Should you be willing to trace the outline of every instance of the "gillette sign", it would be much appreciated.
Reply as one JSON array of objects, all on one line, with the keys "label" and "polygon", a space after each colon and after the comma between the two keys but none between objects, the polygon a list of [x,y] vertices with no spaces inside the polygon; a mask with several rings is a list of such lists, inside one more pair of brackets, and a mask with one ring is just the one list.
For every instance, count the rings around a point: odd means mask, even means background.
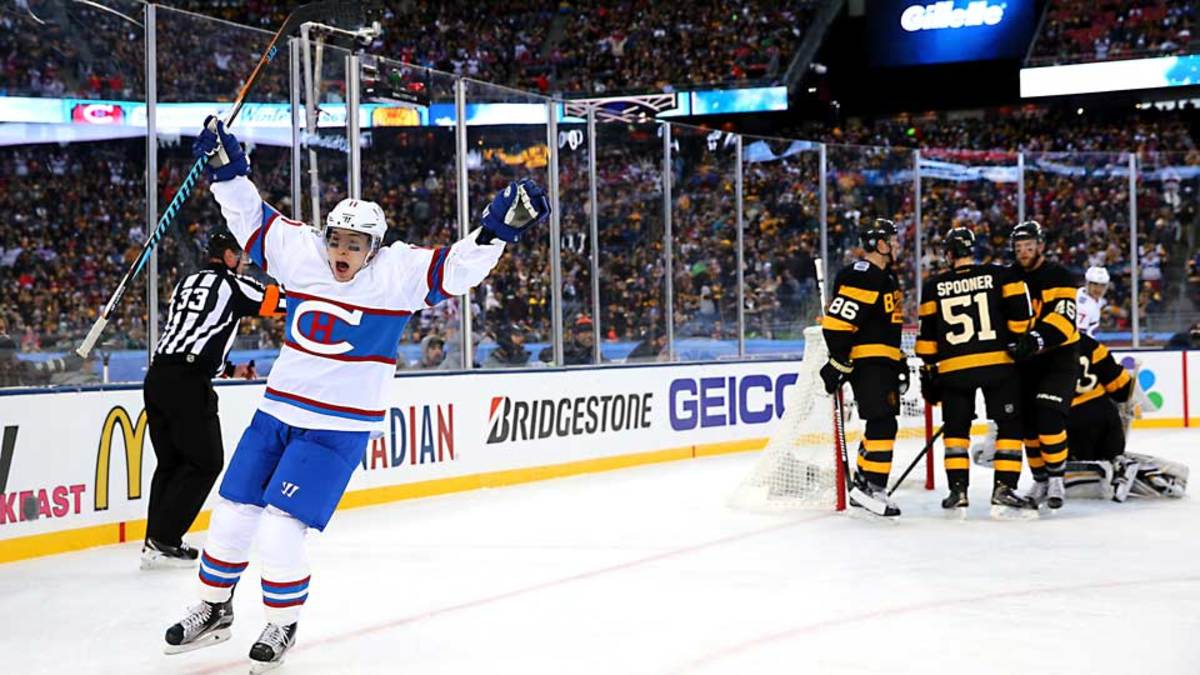
[{"label": "gillette sign", "polygon": [[1035,27],[1036,3],[1032,0],[941,0],[920,2],[912,0],[872,0],[867,6],[867,30],[872,64],[884,67],[1017,58],[1025,53]]},{"label": "gillette sign", "polygon": [[990,5],[987,0],[970,1],[965,8],[955,6],[954,0],[946,0],[924,6],[917,4],[911,6],[904,10],[900,17],[900,24],[903,30],[910,32],[925,30],[954,29],[977,26],[995,26],[1004,19],[1005,4]]}]

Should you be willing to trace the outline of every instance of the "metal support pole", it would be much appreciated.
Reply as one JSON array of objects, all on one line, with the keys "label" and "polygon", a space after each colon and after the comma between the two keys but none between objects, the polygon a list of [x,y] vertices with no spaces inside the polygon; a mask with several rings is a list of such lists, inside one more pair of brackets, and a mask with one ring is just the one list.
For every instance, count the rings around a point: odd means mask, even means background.
[{"label": "metal support pole", "polygon": [[601,340],[602,330],[601,325],[602,309],[600,305],[600,282],[598,224],[597,175],[597,143],[594,107],[589,106],[587,117],[589,201],[590,213],[589,224],[590,254],[589,252],[591,294],[593,313],[593,329],[594,333],[593,350],[593,363],[601,363]]},{"label": "metal support pole", "polygon": [[291,171],[290,175],[292,208],[291,213],[292,220],[303,221],[302,207],[301,144],[300,89],[301,85],[300,62],[300,44],[298,39],[289,37],[289,96],[291,119]]},{"label": "metal support pole", "polygon": [[[145,187],[146,206],[145,212],[147,231],[152,231],[158,221],[157,185],[158,179],[157,145],[157,77],[156,4],[147,3],[144,9],[144,17],[146,104],[146,164]],[[148,263],[147,288],[147,367],[152,359],[158,341],[158,250],[155,246]]]},{"label": "metal support pole", "polygon": [[671,125],[663,122],[663,167],[664,250],[665,288],[666,295],[664,304],[666,333],[669,361],[675,361],[673,297],[673,243],[672,220],[672,186],[673,174]]},{"label": "metal support pole", "polygon": [[1018,201],[1017,208],[1017,223],[1025,222],[1025,213],[1026,205],[1024,180],[1025,176],[1025,155],[1021,151],[1018,155],[1017,172],[1018,182],[1017,197]]},{"label": "metal support pole", "polygon": [[915,149],[913,159],[913,181],[915,198],[914,203],[914,212],[915,226],[914,230],[915,244],[914,248],[915,260],[914,268],[915,272],[915,291],[918,307],[922,300],[921,295],[923,283],[923,271],[921,267],[923,258],[922,185],[921,179],[922,175],[921,168],[921,152]]},{"label": "metal support pole", "polygon": [[744,260],[744,200],[743,149],[743,138],[740,134],[735,137],[736,164],[735,172],[736,247],[737,319],[737,331],[738,353],[739,358],[744,358],[746,354],[745,334],[746,336],[745,307]]},{"label": "metal support pole", "polygon": [[360,80],[361,72],[359,55],[351,53],[345,57],[345,62],[347,86],[347,108],[346,112],[347,138],[349,147],[348,166],[348,194],[350,198],[361,199],[361,140],[359,120],[360,88]]},{"label": "metal support pole", "polygon": [[559,185],[559,164],[557,116],[557,101],[550,100],[545,103],[547,114],[547,144],[549,153],[548,186],[551,205],[550,230],[551,296],[551,311],[554,363],[558,365],[564,365],[563,350],[563,327],[561,225]]},{"label": "metal support pole", "polygon": [[[832,271],[828,256],[828,232],[827,157],[827,144],[821,143],[818,147],[819,175],[819,219],[820,241],[820,253],[827,279]],[[828,299],[824,294],[824,289],[822,286],[820,302],[823,308],[827,303]]]},{"label": "metal support pole", "polygon": [[[313,226],[319,226],[321,216],[320,199],[320,181],[317,150],[312,141],[319,132],[319,122],[317,112],[317,93],[316,80],[319,80],[319,73],[314,71],[312,51],[312,43],[309,37],[310,29],[308,23],[301,26],[301,42],[303,50],[304,83],[305,93],[305,133],[308,137],[308,156],[309,190],[311,203],[310,214]],[[320,45],[318,47],[315,69],[320,69]]]},{"label": "metal support pole", "polygon": [[[466,91],[466,82],[459,77],[454,84],[455,101],[456,189],[459,238],[465,238],[470,230],[469,199],[469,190],[467,166]],[[465,370],[472,368],[474,363],[473,355],[472,314],[471,292],[459,297],[461,322],[462,366]]]},{"label": "metal support pole", "polygon": [[1137,198],[1137,155],[1129,152],[1128,159],[1129,181],[1129,199],[1131,280],[1132,340],[1132,346],[1137,349],[1140,345],[1140,309],[1138,227]]}]

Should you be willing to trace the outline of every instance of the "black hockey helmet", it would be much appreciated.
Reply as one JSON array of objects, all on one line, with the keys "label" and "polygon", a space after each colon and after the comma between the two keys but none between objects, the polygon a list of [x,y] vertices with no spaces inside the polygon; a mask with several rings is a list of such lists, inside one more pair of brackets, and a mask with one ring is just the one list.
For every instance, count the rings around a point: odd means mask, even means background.
[{"label": "black hockey helmet", "polygon": [[226,230],[218,230],[211,233],[208,239],[207,246],[207,253],[210,258],[222,258],[225,252],[230,250],[240,254],[241,248],[234,236]]},{"label": "black hockey helmet", "polygon": [[861,245],[869,252],[873,252],[877,250],[877,245],[879,241],[887,239],[898,234],[898,232],[894,222],[887,219],[877,218],[870,224],[860,228],[859,235]]},{"label": "black hockey helmet", "polygon": [[1037,221],[1031,220],[1027,220],[1020,223],[1014,227],[1010,235],[1010,243],[1015,244],[1015,242],[1022,240],[1033,240],[1041,242],[1045,241],[1044,231],[1042,227]]},{"label": "black hockey helmet", "polygon": [[968,228],[964,227],[954,227],[945,235],[944,242],[945,251],[951,258],[956,259],[974,256],[973,254],[976,238],[974,232]]}]

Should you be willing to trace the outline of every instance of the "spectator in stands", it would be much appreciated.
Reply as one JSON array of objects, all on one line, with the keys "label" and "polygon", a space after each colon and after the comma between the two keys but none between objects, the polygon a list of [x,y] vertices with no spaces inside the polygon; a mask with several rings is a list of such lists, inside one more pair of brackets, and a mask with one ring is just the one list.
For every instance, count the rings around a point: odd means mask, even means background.
[{"label": "spectator in stands", "polygon": [[420,343],[420,358],[412,367],[419,369],[445,369],[449,367],[447,363],[444,339],[437,335],[432,334],[424,336]]},{"label": "spectator in stands", "polygon": [[521,367],[527,364],[530,358],[530,352],[524,347],[525,337],[523,330],[518,324],[512,323],[501,325],[495,329],[496,348],[491,351],[482,364],[482,368],[508,368]]}]

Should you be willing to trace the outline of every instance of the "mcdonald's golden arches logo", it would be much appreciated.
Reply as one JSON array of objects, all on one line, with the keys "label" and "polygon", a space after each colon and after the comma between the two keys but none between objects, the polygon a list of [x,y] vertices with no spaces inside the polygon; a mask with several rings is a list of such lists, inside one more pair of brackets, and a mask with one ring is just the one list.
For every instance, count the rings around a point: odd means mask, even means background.
[{"label": "mcdonald's golden arches logo", "polygon": [[126,465],[127,493],[128,499],[140,499],[143,449],[147,426],[147,416],[144,410],[140,413],[135,424],[123,406],[115,406],[108,414],[103,424],[97,451],[95,493],[94,507],[96,511],[106,510],[109,505],[109,481],[112,444],[115,430],[119,427],[123,439]]}]

